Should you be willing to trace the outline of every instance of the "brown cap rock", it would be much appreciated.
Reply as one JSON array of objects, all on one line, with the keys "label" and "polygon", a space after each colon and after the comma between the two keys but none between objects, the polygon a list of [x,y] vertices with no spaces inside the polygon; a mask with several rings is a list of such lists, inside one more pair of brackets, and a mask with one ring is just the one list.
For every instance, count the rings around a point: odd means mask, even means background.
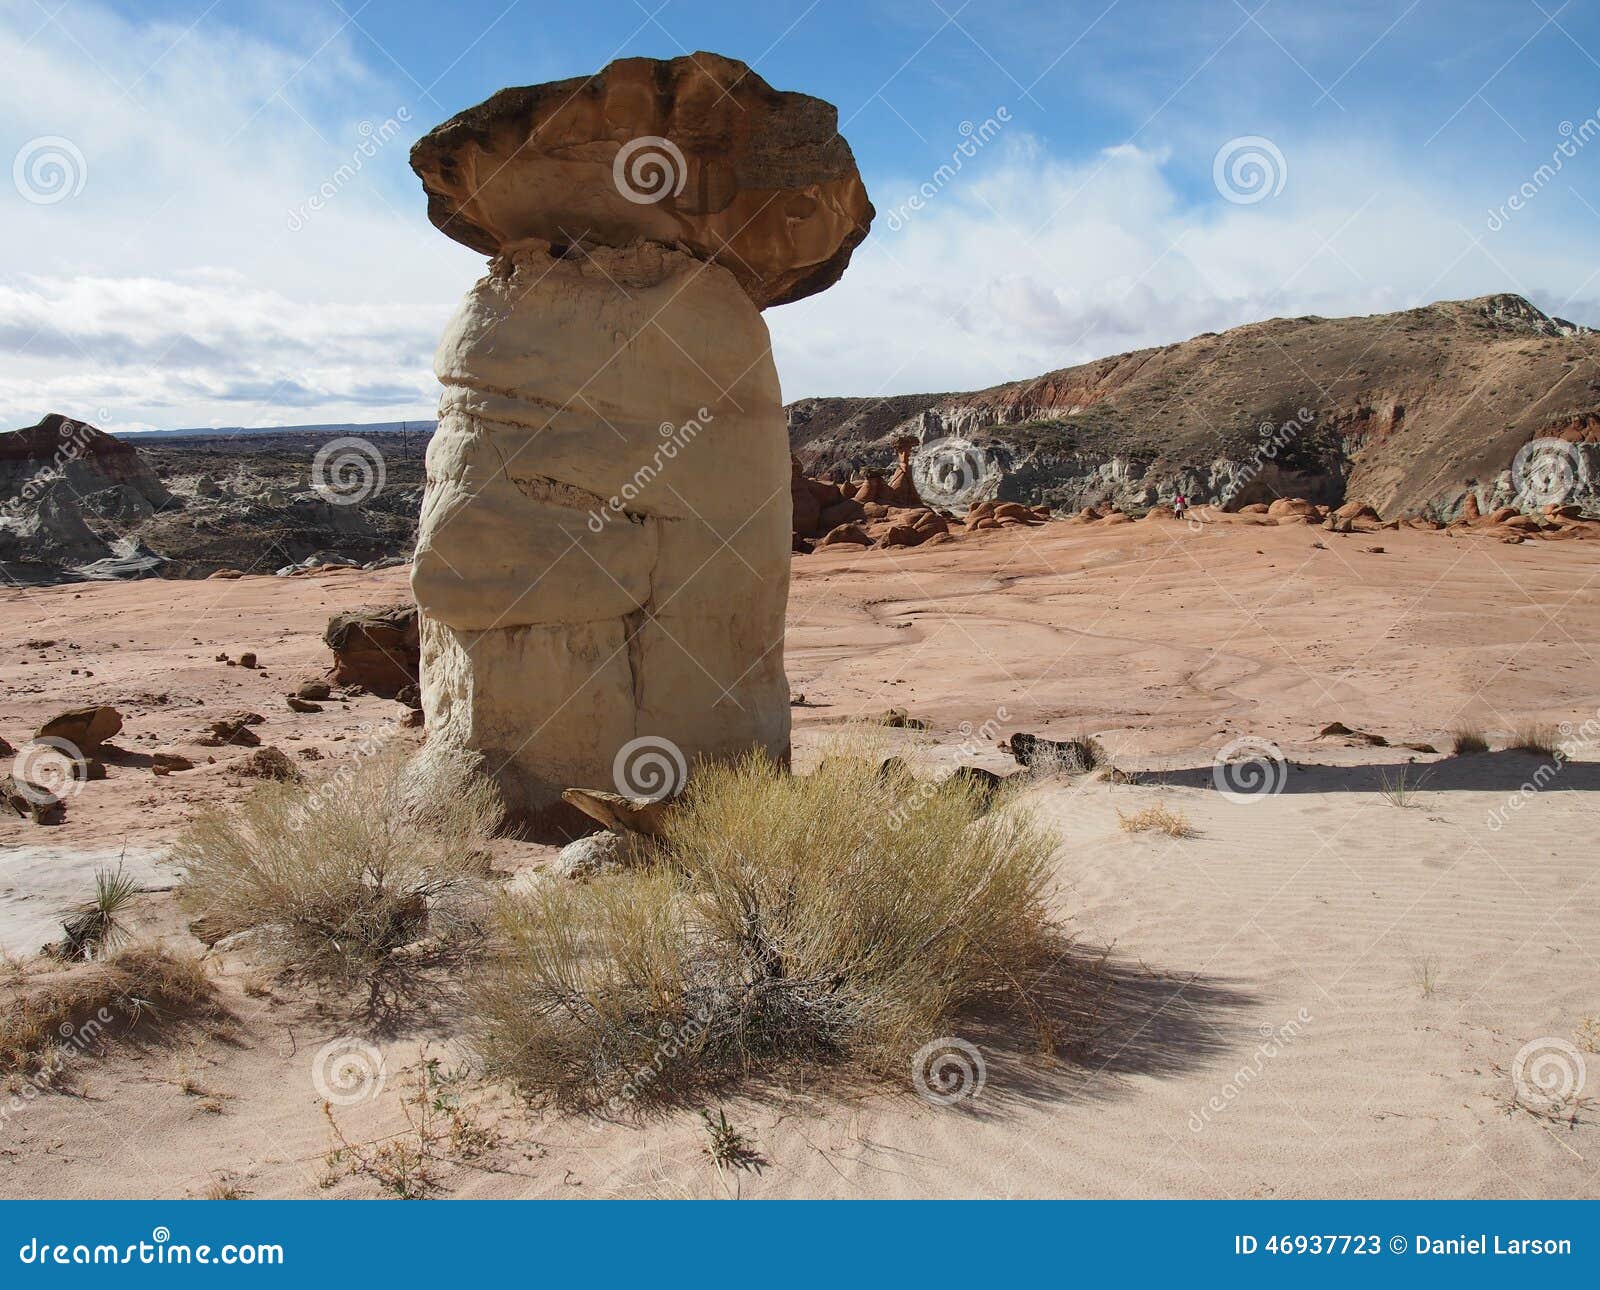
[{"label": "brown cap rock", "polygon": [[832,105],[807,95],[776,91],[742,62],[702,52],[669,60],[621,58],[593,76],[505,90],[437,127],[416,143],[409,158],[429,197],[429,219],[449,237],[493,257],[528,242],[625,246],[644,240],[675,246],[729,269],[759,308],[786,303],[822,291],[839,279],[875,214]]}]

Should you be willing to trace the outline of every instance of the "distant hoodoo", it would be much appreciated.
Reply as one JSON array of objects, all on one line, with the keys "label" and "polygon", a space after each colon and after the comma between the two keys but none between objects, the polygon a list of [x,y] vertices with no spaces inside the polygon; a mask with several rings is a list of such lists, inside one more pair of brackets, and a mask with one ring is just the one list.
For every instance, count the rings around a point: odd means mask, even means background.
[{"label": "distant hoodoo", "polygon": [[429,197],[429,218],[447,235],[492,257],[489,272],[468,292],[437,350],[436,373],[443,386],[412,575],[421,617],[422,695],[431,746],[480,752],[517,814],[557,820],[566,787],[605,788],[640,743],[671,747],[674,766],[757,748],[787,756],[790,712],[782,654],[790,546],[789,451],[779,386],[761,310],[821,291],[839,279],[874,215],[833,106],[805,95],[775,91],[741,62],[702,52],[668,61],[621,59],[591,77],[502,91],[425,135],[410,157]]}]

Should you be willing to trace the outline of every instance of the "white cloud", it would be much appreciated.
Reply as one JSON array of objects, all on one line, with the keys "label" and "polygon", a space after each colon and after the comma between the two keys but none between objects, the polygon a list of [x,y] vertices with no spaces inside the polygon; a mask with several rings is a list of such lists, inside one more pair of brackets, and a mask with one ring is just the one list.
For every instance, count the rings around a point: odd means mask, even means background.
[{"label": "white cloud", "polygon": [[[50,205],[0,191],[0,425],[23,425],[54,409],[118,428],[428,417],[436,400],[430,360],[439,331],[484,261],[433,230],[405,156],[412,138],[446,113],[407,84],[402,93],[353,52],[330,6],[325,29],[305,29],[293,47],[228,30],[220,9],[193,30],[123,19],[80,0],[51,24],[25,5],[0,11],[1,164],[37,136],[69,138],[87,165],[82,192]],[[1290,170],[1282,195],[1246,208],[1187,186],[1172,144],[1124,145],[1077,163],[1055,159],[1013,123],[895,232],[883,216],[841,283],[824,295],[767,314],[787,396],[976,388],[1112,353],[1280,314],[1371,312],[1489,291],[1522,290],[1546,308],[1600,322],[1600,280],[1548,223],[1557,194],[1491,235],[1480,204],[1381,149],[1280,139]],[[925,176],[870,177],[880,210],[897,208]],[[334,190],[318,210],[306,203],[327,184]],[[381,128],[406,110],[411,120],[395,133]]]},{"label": "white cloud", "polygon": [[[1581,260],[1582,241],[1549,236],[1547,223],[1488,232],[1484,212],[1463,195],[1419,177],[1402,159],[1325,147],[1287,148],[1289,172],[1282,194],[1254,205],[1230,205],[1211,189],[1185,198],[1176,187],[1168,154],[1122,145],[1079,165],[1048,158],[1031,139],[1016,137],[997,145],[895,231],[881,225],[864,244],[840,284],[821,296],[768,313],[786,397],[970,389],[1030,376],[1111,353],[1176,341],[1273,316],[1366,314],[1501,291],[1521,291],[1546,309],[1592,324],[1600,322],[1600,278]],[[916,181],[874,195],[883,209],[897,208]]]}]

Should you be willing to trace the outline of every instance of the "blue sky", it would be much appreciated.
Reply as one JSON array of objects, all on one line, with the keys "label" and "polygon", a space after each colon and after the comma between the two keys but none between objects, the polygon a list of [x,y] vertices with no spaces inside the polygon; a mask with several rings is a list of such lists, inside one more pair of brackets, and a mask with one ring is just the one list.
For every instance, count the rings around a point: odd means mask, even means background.
[{"label": "blue sky", "polygon": [[[615,57],[710,49],[749,61],[772,83],[833,101],[881,217],[845,279],[827,294],[767,313],[786,397],[971,388],[1273,315],[1367,313],[1502,290],[1523,292],[1549,311],[1600,325],[1600,16],[1593,5],[1536,0],[998,3],[917,0],[750,3],[431,3],[0,0],[0,152],[13,161],[13,184],[0,186],[0,413],[9,427],[56,409],[116,428],[396,419],[430,412],[432,345],[482,260],[433,231],[405,152],[425,129],[501,87],[588,73]],[[1267,164],[1264,196],[1218,182],[1217,154],[1239,139]],[[907,201],[983,122],[995,124],[986,144],[914,212]],[[360,171],[314,208],[307,203],[356,155]]]}]

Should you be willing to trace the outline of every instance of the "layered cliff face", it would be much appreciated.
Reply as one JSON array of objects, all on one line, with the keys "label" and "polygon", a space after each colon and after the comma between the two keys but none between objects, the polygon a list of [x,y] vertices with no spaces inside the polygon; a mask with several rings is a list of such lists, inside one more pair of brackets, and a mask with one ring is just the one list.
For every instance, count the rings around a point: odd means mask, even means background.
[{"label": "layered cliff face", "polygon": [[1470,488],[1489,507],[1513,499],[1519,487],[1511,468],[1523,446],[1544,435],[1574,443],[1566,461],[1574,476],[1571,502],[1600,504],[1600,442],[1600,335],[1546,315],[1519,296],[1499,295],[1370,317],[1278,319],[1123,355],[972,393],[799,401],[788,408],[791,445],[809,473],[833,476],[892,461],[894,439],[909,432],[922,442],[913,461],[983,458],[1001,497],[1070,508],[1107,503],[1136,508],[1166,501],[1181,490],[1193,501],[1235,508],[1283,495],[1331,503],[1361,499],[1387,514],[1422,510],[1453,519]]}]

